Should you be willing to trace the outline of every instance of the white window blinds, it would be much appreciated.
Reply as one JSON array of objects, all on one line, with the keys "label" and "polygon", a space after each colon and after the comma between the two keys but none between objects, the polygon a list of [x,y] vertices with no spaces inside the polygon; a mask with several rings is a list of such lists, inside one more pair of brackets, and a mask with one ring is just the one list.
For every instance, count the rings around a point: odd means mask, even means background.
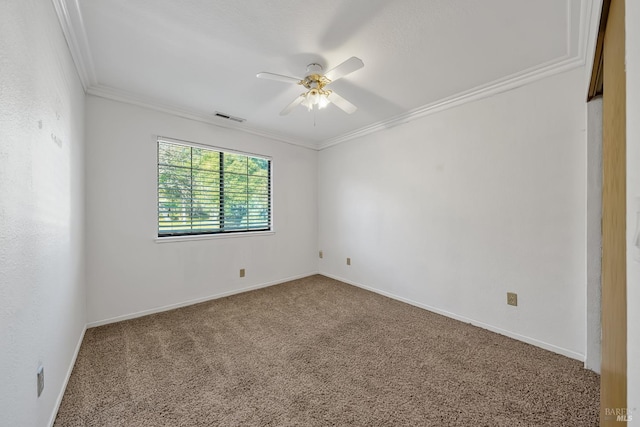
[{"label": "white window blinds", "polygon": [[271,159],[250,155],[223,151],[158,139],[158,237],[238,232],[267,231],[271,229]]}]

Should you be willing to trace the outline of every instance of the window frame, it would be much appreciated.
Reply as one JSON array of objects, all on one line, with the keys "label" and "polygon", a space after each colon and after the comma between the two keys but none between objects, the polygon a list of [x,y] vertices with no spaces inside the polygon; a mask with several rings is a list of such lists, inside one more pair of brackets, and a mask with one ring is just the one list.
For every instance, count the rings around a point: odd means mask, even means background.
[{"label": "window frame", "polygon": [[[155,179],[154,183],[156,191],[155,204],[155,241],[158,243],[197,240],[217,239],[222,238],[253,237],[269,235],[275,234],[274,223],[273,158],[267,155],[242,151],[200,143],[156,135],[154,135],[153,139],[155,150]],[[226,154],[231,154],[262,159],[269,161],[268,177],[269,191],[269,220],[268,229],[250,230],[233,230],[213,232],[205,232],[161,235],[160,230],[159,209],[160,205],[159,166],[159,147],[161,142],[187,147],[208,150]]]}]

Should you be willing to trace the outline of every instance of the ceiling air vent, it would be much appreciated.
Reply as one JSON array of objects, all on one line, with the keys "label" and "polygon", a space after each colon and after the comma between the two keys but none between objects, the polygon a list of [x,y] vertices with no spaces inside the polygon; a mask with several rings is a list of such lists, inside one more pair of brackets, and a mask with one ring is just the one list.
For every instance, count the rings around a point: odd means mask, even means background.
[{"label": "ceiling air vent", "polygon": [[242,123],[242,122],[246,121],[246,119],[232,116],[224,113],[218,112],[216,110],[215,115],[215,116],[221,118],[230,120]]}]

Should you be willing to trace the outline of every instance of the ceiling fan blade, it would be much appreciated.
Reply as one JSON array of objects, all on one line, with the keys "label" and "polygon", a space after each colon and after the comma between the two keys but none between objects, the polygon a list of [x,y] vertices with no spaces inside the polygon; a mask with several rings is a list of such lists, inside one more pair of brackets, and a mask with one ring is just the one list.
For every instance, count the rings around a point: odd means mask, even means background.
[{"label": "ceiling fan blade", "polygon": [[295,99],[280,112],[280,115],[283,116],[288,114],[296,107],[302,103],[305,98],[304,95],[300,95]]},{"label": "ceiling fan blade", "polygon": [[332,91],[327,97],[331,102],[344,111],[348,114],[351,114],[357,110],[357,107],[336,93]]},{"label": "ceiling fan blade", "polygon": [[356,57],[351,57],[345,61],[334,68],[328,71],[324,76],[331,81],[334,81],[343,77],[363,67],[364,65],[363,61]]},{"label": "ceiling fan blade", "polygon": [[301,79],[293,77],[276,74],[267,72],[261,72],[256,75],[257,78],[267,79],[297,84],[301,81]]}]

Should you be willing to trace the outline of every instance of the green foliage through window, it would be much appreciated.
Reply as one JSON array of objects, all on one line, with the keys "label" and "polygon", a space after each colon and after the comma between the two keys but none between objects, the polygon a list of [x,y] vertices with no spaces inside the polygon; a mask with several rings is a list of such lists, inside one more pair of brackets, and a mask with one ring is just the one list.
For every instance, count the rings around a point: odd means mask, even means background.
[{"label": "green foliage through window", "polygon": [[232,232],[265,231],[271,229],[271,163],[269,159],[234,153],[229,153],[170,142],[158,139],[158,237]]}]

